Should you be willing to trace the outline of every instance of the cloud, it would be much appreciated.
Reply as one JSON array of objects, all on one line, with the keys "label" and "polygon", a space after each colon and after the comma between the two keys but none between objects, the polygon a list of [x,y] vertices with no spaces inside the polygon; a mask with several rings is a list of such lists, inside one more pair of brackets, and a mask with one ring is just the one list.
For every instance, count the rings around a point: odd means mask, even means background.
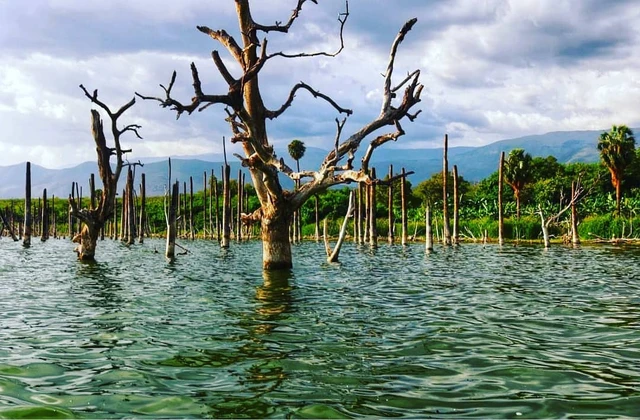
[{"label": "cloud", "polygon": [[[449,132],[451,145],[479,145],[505,138],[560,130],[601,129],[614,124],[640,125],[637,105],[640,101],[640,11],[633,1],[524,0],[520,1],[412,0],[357,0],[349,3],[350,18],[345,28],[345,50],[336,58],[272,59],[261,72],[262,99],[269,108],[277,109],[286,99],[293,85],[301,79],[355,113],[349,118],[343,135],[356,131],[379,113],[383,73],[386,67],[390,44],[403,22],[414,16],[419,20],[400,48],[395,70],[396,80],[418,68],[425,87],[419,107],[423,111],[414,123],[402,123],[407,134],[393,147],[440,146],[444,132]],[[29,2],[0,2],[0,125],[0,166],[28,160],[54,168],[96,158],[88,124],[92,105],[77,86],[82,82],[89,90],[98,89],[101,99],[115,109],[131,99],[135,91],[152,96],[164,94],[158,84],[168,84],[173,69],[179,73],[172,94],[187,103],[193,94],[189,63],[197,63],[205,93],[225,93],[227,87],[211,61],[210,51],[216,47],[234,75],[240,72],[224,49],[195,29],[196,24],[225,29],[238,37],[233,2],[172,1],[158,0],[91,2],[80,0],[36,0]],[[221,105],[175,119],[175,113],[149,101],[139,101],[122,119],[121,124],[140,124],[143,141],[129,135],[123,142],[134,149],[133,157],[221,152],[221,138],[230,134]],[[295,137],[312,146],[331,148],[335,132],[335,117],[343,118],[330,104],[301,90],[284,116],[267,124],[272,143],[282,150]],[[269,52],[335,51],[339,45],[337,17],[345,8],[343,0],[326,0],[317,5],[308,1],[289,34],[269,33]],[[287,21],[296,1],[252,2],[254,18],[264,24]],[[240,152],[240,145],[228,145],[231,152]]]}]

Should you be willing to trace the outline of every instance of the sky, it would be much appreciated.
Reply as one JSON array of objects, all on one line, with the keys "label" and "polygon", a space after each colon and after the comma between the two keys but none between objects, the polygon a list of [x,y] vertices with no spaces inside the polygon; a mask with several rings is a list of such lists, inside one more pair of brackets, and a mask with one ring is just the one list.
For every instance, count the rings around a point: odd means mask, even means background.
[{"label": "sky", "polygon": [[[448,132],[450,146],[479,146],[503,139],[554,131],[607,129],[616,124],[640,127],[640,8],[635,0],[350,0],[344,50],[336,58],[274,59],[267,62],[259,78],[266,107],[278,109],[295,83],[302,80],[355,112],[348,120],[343,133],[351,134],[376,117],[381,107],[381,90],[391,42],[405,21],[416,16],[418,21],[399,49],[395,70],[396,80],[419,68],[424,87],[418,120],[402,124],[406,134],[390,147],[419,148],[441,147],[443,135]],[[211,50],[218,50],[235,75],[239,73],[223,46],[195,29],[197,24],[225,30],[239,37],[233,0],[0,0],[0,167],[28,161],[50,168],[62,168],[97,159],[90,131],[90,102],[79,89],[80,84],[99,92],[99,98],[115,110],[133,98],[135,92],[152,96],[162,96],[161,84],[167,85],[174,70],[178,73],[173,95],[184,103],[193,96],[189,66],[192,61],[198,65],[205,93],[226,94],[226,85],[211,61]],[[175,112],[159,107],[156,102],[137,99],[136,105],[120,118],[120,124],[140,124],[142,140],[130,135],[122,138],[123,146],[133,149],[127,158],[153,157],[221,153],[223,136],[230,137],[223,106],[216,105],[176,120]],[[286,156],[286,145],[293,139],[301,139],[307,146],[332,149],[337,112],[326,103],[300,91],[289,111],[267,125],[270,139],[279,156]],[[318,0],[318,5],[308,1],[288,34],[269,33],[269,52],[335,51],[339,45],[337,16],[346,8],[343,0]],[[252,1],[253,20],[267,25],[287,20],[297,0]],[[238,151],[237,146],[229,146],[230,152]]]}]

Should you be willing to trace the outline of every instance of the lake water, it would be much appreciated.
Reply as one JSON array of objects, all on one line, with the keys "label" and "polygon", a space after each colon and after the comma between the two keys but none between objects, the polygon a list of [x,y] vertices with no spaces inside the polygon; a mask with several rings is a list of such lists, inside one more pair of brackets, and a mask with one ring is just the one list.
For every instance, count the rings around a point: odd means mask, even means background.
[{"label": "lake water", "polygon": [[31,250],[4,238],[0,242],[0,417],[323,417],[434,417],[531,418],[640,417],[640,249],[603,246],[574,249],[558,246],[546,251],[540,246],[463,245],[426,255],[422,244],[405,247],[382,244],[375,250],[345,242],[341,257],[343,264],[326,264],[323,245],[311,242],[294,246],[294,270],[269,276],[261,272],[261,243],[233,243],[227,252],[210,242],[181,242],[193,252],[169,264],[162,256],[163,242],[155,239],[131,248],[110,240],[98,243],[97,264],[78,263],[71,243],[62,240],[34,241]]}]

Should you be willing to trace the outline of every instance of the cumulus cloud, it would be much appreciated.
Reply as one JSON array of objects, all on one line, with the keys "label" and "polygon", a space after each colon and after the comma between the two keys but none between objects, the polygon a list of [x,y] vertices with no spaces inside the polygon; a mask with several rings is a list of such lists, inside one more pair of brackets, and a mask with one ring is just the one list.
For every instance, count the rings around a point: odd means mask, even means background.
[{"label": "cumulus cloud", "polygon": [[[284,102],[292,86],[301,79],[356,113],[348,119],[345,133],[356,130],[376,116],[380,109],[382,78],[391,42],[406,19],[417,16],[418,22],[401,47],[395,71],[398,78],[419,67],[425,87],[419,120],[404,124],[407,135],[393,147],[439,147],[443,134],[448,131],[452,146],[482,145],[500,139],[559,130],[602,129],[614,124],[640,125],[637,105],[640,101],[640,11],[631,0],[601,1],[501,0],[472,1],[356,0],[349,3],[350,18],[345,29],[345,51],[336,58],[274,59],[267,63],[261,76],[263,98],[268,107],[276,109]],[[179,72],[173,94],[185,102],[193,95],[188,64],[197,63],[206,93],[225,93],[225,85],[210,59],[211,49],[218,48],[233,73],[239,70],[221,46],[195,29],[196,24],[225,29],[237,36],[233,2],[174,1],[156,0],[93,2],[78,0],[35,0],[31,2],[0,2],[0,125],[0,166],[29,160],[53,168],[95,159],[89,128],[90,103],[77,86],[82,83],[90,90],[99,89],[100,98],[115,109],[129,100],[136,91],[148,95],[162,95],[160,84],[168,84],[173,69]],[[230,135],[221,106],[175,120],[175,113],[158,107],[157,103],[138,100],[138,104],[122,117],[122,124],[140,124],[143,141],[129,136],[125,141],[134,151],[132,158],[221,152],[221,137]],[[277,150],[284,150],[292,138],[299,138],[311,146],[331,148],[335,131],[336,109],[304,92],[299,92],[292,107],[278,120],[269,122],[268,129]],[[346,7],[342,0],[325,0],[318,5],[308,2],[289,34],[269,34],[269,51],[333,51],[339,46],[337,17]],[[253,2],[253,15],[265,25],[287,20],[296,1]],[[231,152],[239,152],[239,145],[229,146]]]}]

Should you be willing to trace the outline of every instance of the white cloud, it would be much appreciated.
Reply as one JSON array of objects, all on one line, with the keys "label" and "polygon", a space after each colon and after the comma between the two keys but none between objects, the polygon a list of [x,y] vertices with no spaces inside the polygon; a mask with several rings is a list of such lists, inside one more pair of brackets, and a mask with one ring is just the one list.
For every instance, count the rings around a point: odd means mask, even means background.
[{"label": "white cloud", "polygon": [[[443,133],[450,132],[452,145],[478,145],[505,138],[559,130],[600,129],[615,124],[640,125],[640,35],[636,23],[640,18],[640,10],[631,2],[618,1],[604,8],[598,1],[441,1],[425,3],[408,0],[355,0],[350,3],[351,15],[345,29],[346,50],[338,57],[269,61],[261,75],[263,99],[270,108],[279,108],[296,82],[303,80],[353,111],[344,132],[354,131],[379,113],[380,92],[390,44],[404,20],[417,15],[419,21],[400,48],[395,74],[398,80],[409,71],[420,68],[425,87],[419,120],[403,125],[408,134],[396,146],[440,145]],[[187,102],[193,94],[188,63],[197,62],[205,92],[224,93],[227,87],[211,61],[210,49],[220,47],[193,27],[202,24],[236,33],[233,2],[170,1],[162,0],[91,2],[76,0],[37,0],[28,3],[0,2],[0,121],[0,166],[28,160],[54,168],[96,158],[89,130],[89,110],[92,106],[77,86],[82,83],[90,90],[99,89],[100,98],[114,109],[130,100],[135,91],[148,95],[163,95],[159,83],[167,85],[174,68],[178,74],[173,96]],[[175,120],[175,114],[151,101],[140,101],[122,117],[121,124],[140,124],[143,141],[129,135],[122,141],[134,150],[134,157],[221,152],[221,136],[230,136],[221,106]],[[330,105],[301,91],[284,117],[267,125],[277,148],[298,137],[312,146],[331,148],[338,114]],[[309,1],[290,33],[269,35],[269,50],[288,52],[334,50],[339,45],[337,16],[345,4],[340,0],[327,0],[316,6]],[[295,1],[254,2],[253,15],[264,24],[287,20]],[[239,70],[224,51],[220,52],[234,75]]]}]

